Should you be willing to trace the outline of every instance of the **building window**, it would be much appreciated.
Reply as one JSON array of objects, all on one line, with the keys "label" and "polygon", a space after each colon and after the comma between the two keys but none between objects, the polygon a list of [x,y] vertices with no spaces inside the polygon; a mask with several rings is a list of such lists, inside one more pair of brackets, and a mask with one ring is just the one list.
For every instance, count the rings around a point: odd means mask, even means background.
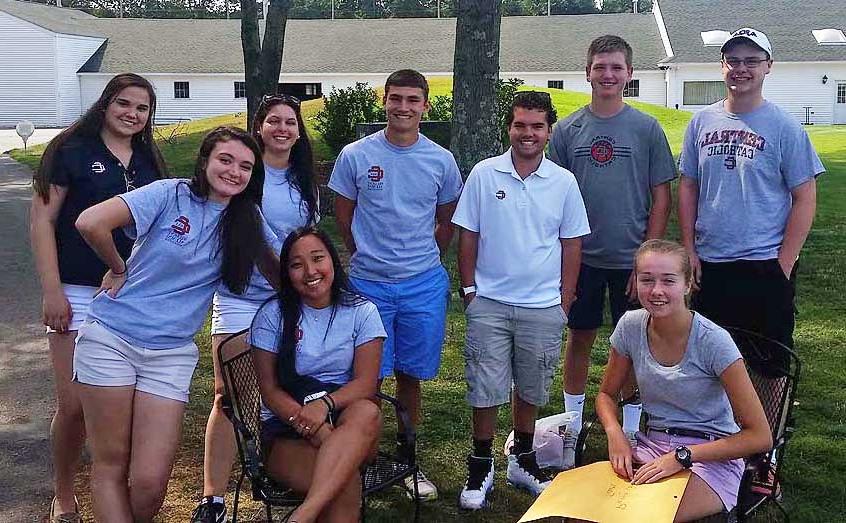
[{"label": "building window", "polygon": [[841,104],[846,104],[846,83],[837,83],[837,99],[836,103]]},{"label": "building window", "polygon": [[549,80],[548,83],[548,88],[553,89],[564,89],[564,81],[562,80]]},{"label": "building window", "polygon": [[687,106],[694,106],[709,105],[725,98],[725,84],[721,81],[696,81],[692,82],[684,82],[683,87],[683,104]]},{"label": "building window", "polygon": [[627,97],[632,98],[639,97],[639,80],[630,80],[625,86],[623,92],[623,97]]},{"label": "building window", "polygon": [[186,98],[184,99],[190,98],[189,86],[189,82],[174,82],[174,98],[180,99],[181,98]]},{"label": "building window", "polygon": [[321,94],[321,83],[304,83],[305,96],[316,96]]},{"label": "building window", "polygon": [[234,98],[238,99],[239,98],[246,98],[246,83],[242,81],[234,81]]}]

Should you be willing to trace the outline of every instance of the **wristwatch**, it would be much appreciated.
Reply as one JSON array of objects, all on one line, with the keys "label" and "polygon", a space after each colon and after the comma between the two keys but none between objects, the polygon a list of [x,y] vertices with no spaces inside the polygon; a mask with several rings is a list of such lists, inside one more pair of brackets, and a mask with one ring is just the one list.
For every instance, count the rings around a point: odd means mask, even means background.
[{"label": "wristwatch", "polygon": [[675,449],[675,459],[686,469],[690,469],[692,466],[692,459],[691,461],[692,454],[689,448],[685,446],[680,446]]},{"label": "wristwatch", "polygon": [[459,294],[461,298],[465,297],[469,294],[476,293],[477,289],[475,285],[470,285],[468,286],[459,288]]}]

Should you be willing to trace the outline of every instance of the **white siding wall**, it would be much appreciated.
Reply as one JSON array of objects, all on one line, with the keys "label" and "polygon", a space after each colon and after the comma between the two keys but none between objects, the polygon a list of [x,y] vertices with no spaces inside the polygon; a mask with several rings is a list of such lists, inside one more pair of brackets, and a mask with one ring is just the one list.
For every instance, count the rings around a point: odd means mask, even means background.
[{"label": "white siding wall", "polygon": [[0,12],[0,127],[13,127],[21,120],[28,119],[38,126],[56,126],[58,122],[56,63],[56,35],[4,12]]},{"label": "white siding wall", "polygon": [[[545,73],[524,72],[504,73],[500,74],[504,78],[516,77],[523,79],[528,86],[547,87],[549,80],[564,80],[564,90],[591,93],[591,85],[587,82],[584,71],[579,72]],[[639,96],[627,99],[664,106],[666,101],[666,86],[663,71],[637,71],[633,72],[633,79],[639,80],[640,88]]]},{"label": "white siding wall", "polygon": [[62,125],[69,125],[82,114],[80,83],[77,71],[96,51],[104,41],[104,39],[60,34],[57,38],[58,92],[58,123]]},{"label": "white siding wall", "polygon": [[[764,96],[770,101],[780,106],[801,122],[805,121],[805,106],[810,106],[814,114],[810,116],[810,122],[820,125],[831,125],[835,99],[836,80],[846,80],[846,62],[814,63],[780,63],[776,61],[764,84]],[[683,85],[685,81],[723,81],[719,63],[712,64],[678,64],[678,69],[670,72],[669,107],[679,104],[680,109],[692,111],[700,110],[703,106],[684,106],[683,101]],[[830,79],[824,86],[821,80],[824,75]]]}]

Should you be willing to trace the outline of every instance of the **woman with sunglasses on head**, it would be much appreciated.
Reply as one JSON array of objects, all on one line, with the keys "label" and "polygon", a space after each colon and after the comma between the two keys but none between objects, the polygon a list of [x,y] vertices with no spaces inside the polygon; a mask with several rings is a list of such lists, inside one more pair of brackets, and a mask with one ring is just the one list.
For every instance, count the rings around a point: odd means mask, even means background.
[{"label": "woman with sunglasses on head", "polygon": [[380,412],[375,400],[383,343],[386,336],[379,313],[372,302],[351,291],[337,251],[328,236],[314,227],[294,230],[285,240],[280,256],[280,292],[258,310],[247,340],[253,348],[253,362],[262,400],[261,446],[265,466],[269,474],[304,496],[304,501],[286,518],[287,522],[310,523],[316,521],[336,523],[359,521],[361,498],[360,467],[374,455],[382,425]]},{"label": "woman with sunglasses on head", "polygon": [[[264,175],[260,148],[245,130],[221,126],[207,135],[201,144],[192,180],[161,180],[87,209],[77,219],[76,228],[109,269],[102,281],[100,293],[92,300],[87,319],[79,331],[73,365],[74,378],[82,405],[93,464],[91,478],[95,520],[109,523],[150,522],[161,507],[181,434],[182,418],[199,352],[192,339],[202,326],[215,290],[223,284],[233,293],[243,293],[256,266],[270,279],[278,279],[278,259],[267,243],[277,238],[263,223],[260,207]],[[121,228],[135,241],[129,260],[125,262],[117,251],[112,232]]]},{"label": "woman with sunglasses on head", "polygon": [[[81,521],[74,493],[74,480],[85,435],[81,404],[71,381],[75,337],[86,316],[88,306],[108,268],[87,245],[74,227],[74,222],[86,208],[166,176],[166,167],[153,138],[153,126],[156,104],[155,90],[146,79],[134,74],[120,74],[110,80],[95,103],[73,124],[54,138],[47,147],[33,181],[34,192],[31,209],[31,242],[43,293],[43,315],[54,372],[57,406],[51,425],[54,496],[50,513],[51,522],[73,523]],[[114,240],[120,258],[127,259],[132,243],[122,231],[115,231]]]},{"label": "woman with sunglasses on head", "polygon": [[[299,99],[285,95],[270,95],[264,97],[257,110],[253,123],[253,135],[262,148],[265,177],[262,201],[262,212],[267,223],[281,241],[296,228],[316,223],[318,216],[317,190],[314,179],[312,149],[301,113]],[[226,512],[224,498],[235,457],[235,445],[233,427],[220,408],[224,385],[218,361],[218,346],[230,335],[248,328],[261,305],[274,294],[274,290],[258,272],[254,271],[249,287],[243,295],[235,295],[222,286],[214,296],[212,319],[212,349],[215,384],[215,397],[206,427],[205,440],[203,497],[193,513],[191,521],[195,523],[215,523],[225,520]],[[246,343],[242,337],[228,343]]]}]

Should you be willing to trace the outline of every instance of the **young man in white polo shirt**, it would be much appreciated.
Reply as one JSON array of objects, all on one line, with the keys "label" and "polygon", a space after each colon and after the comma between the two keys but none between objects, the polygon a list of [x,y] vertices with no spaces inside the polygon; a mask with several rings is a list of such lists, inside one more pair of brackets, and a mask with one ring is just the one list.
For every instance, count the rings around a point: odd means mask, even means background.
[{"label": "young man in white polo shirt", "polygon": [[539,467],[532,447],[537,409],[548,402],[550,385],[560,357],[562,336],[568,311],[574,299],[581,255],[581,237],[590,232],[585,208],[574,175],[544,157],[544,149],[557,115],[547,92],[521,92],[515,96],[507,122],[511,147],[505,154],[482,161],[472,169],[452,220],[460,229],[458,261],[467,320],[465,364],[468,387],[468,401],[473,408],[473,451],[468,457],[468,478],[459,498],[462,509],[482,509],[493,485],[494,465],[492,450],[498,406],[512,400],[515,444],[508,458],[507,482],[537,495],[552,481],[547,472]]}]

